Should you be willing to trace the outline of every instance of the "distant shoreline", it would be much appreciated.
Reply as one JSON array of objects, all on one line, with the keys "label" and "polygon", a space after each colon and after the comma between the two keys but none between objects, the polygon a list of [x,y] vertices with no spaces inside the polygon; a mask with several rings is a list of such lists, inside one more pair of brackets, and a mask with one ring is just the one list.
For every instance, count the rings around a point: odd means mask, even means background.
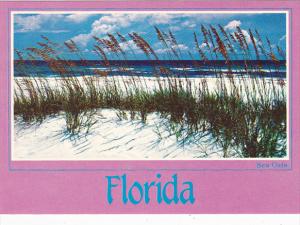
[{"label": "distant shoreline", "polygon": [[[124,63],[131,66],[137,65],[140,66],[147,65],[151,66],[155,65],[171,65],[182,66],[186,65],[203,66],[211,65],[222,66],[226,66],[228,65],[225,60],[210,60],[206,61],[200,60],[108,60],[109,64],[113,66],[124,65]],[[247,65],[253,65],[251,66],[259,65],[282,66],[286,66],[286,60],[280,60],[276,62],[272,60],[247,60]],[[58,61],[64,62],[66,61],[74,63],[79,66],[82,65],[86,66],[90,65],[101,64],[104,60],[55,60]],[[21,62],[21,61],[27,64],[35,63],[37,65],[45,65],[49,62],[41,60],[14,60],[14,64]],[[245,65],[245,60],[230,60],[230,65],[241,66]]]}]

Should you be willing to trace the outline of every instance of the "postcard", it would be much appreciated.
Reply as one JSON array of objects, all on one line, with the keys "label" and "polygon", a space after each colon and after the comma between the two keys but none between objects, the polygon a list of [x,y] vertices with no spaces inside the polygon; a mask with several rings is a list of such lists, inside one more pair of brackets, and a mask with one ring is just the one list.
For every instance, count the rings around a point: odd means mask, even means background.
[{"label": "postcard", "polygon": [[1,60],[0,97],[1,115],[0,198],[0,213],[7,214],[200,214],[291,214],[300,213],[299,156],[299,66],[298,61],[300,49],[297,43],[299,32],[299,3],[292,1],[282,2],[278,1],[166,2],[45,1],[1,2]]}]

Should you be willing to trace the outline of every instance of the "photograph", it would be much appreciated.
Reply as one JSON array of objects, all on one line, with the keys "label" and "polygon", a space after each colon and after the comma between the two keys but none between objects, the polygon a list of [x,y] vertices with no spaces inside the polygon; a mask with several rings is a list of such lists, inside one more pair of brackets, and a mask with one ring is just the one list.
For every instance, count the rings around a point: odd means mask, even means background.
[{"label": "photograph", "polygon": [[16,11],[11,13],[10,26],[11,99],[12,137],[11,160],[172,160],[281,159],[289,159],[289,30],[287,11],[115,11]]}]

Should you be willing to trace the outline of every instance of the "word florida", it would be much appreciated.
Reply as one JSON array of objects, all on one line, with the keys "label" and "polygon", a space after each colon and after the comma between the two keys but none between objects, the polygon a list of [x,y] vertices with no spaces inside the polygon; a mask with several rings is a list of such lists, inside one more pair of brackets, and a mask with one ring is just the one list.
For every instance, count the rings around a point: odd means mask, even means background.
[{"label": "word florida", "polygon": [[128,182],[126,173],[121,176],[106,176],[107,184],[107,200],[109,204],[112,204],[114,200],[114,196],[121,196],[123,204],[131,203],[136,204],[143,202],[147,204],[151,201],[157,201],[160,205],[160,203],[175,204],[185,204],[189,202],[192,204],[195,202],[195,199],[193,191],[193,185],[191,181],[182,182],[180,186],[178,184],[178,179],[177,174],[174,174],[169,181],[163,182],[159,179],[162,177],[161,174],[156,174],[156,179],[153,181],[146,182],[142,184],[138,181]]}]

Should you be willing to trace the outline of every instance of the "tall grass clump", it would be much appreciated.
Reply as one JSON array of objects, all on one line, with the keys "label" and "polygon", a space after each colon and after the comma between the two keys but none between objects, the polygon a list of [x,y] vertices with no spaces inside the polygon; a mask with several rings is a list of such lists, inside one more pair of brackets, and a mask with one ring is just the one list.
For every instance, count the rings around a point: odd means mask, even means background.
[{"label": "tall grass clump", "polygon": [[[175,135],[180,146],[192,143],[209,142],[212,146],[216,146],[222,151],[223,157],[239,157],[244,158],[267,157],[284,157],[287,151],[286,96],[286,83],[284,78],[266,77],[271,67],[266,72],[263,68],[263,64],[272,65],[279,75],[279,67],[284,63],[285,57],[284,53],[278,46],[275,50],[267,37],[265,42],[257,31],[249,29],[250,41],[246,39],[243,31],[238,26],[234,32],[230,33],[220,25],[216,27],[202,25],[199,32],[194,32],[193,37],[196,53],[187,52],[193,61],[194,67],[201,71],[208,67],[209,75],[214,75],[215,88],[210,87],[210,79],[203,77],[198,83],[187,76],[187,66],[183,65],[183,71],[180,75],[166,67],[153,47],[140,35],[134,32],[127,35],[117,34],[107,34],[106,38],[93,37],[95,41],[93,51],[98,55],[99,61],[107,70],[94,69],[93,72],[82,70],[80,76],[75,71],[78,66],[89,67],[89,61],[84,59],[84,55],[74,41],[70,40],[62,44],[54,43],[42,35],[43,42],[37,43],[38,47],[26,48],[24,52],[16,51],[19,60],[15,60],[14,70],[21,76],[14,78],[14,113],[16,117],[21,117],[24,121],[41,123],[47,116],[54,116],[62,113],[65,117],[67,134],[72,136],[84,131],[88,133],[92,127],[97,122],[94,116],[99,109],[116,109],[120,118],[127,118],[127,111],[132,119],[140,119],[143,123],[147,123],[148,114],[155,113],[167,120],[167,124],[158,125],[160,130],[168,130],[171,135]],[[183,61],[184,52],[180,48],[180,44],[171,31],[162,31],[158,27],[154,27],[155,32],[158,40],[164,48],[165,56],[170,60]],[[134,49],[138,49],[143,52],[152,65],[154,85],[150,85],[148,79],[133,72],[128,71],[128,59],[137,57]],[[53,78],[48,78],[34,71],[34,65],[42,62],[46,64],[54,74],[59,75]],[[62,50],[68,52],[76,57],[77,61],[65,59],[58,53]],[[111,75],[115,67],[114,62],[119,59],[117,67],[120,74],[118,78]],[[243,62],[240,67],[234,65],[238,59]],[[242,53],[238,57],[237,50]],[[125,52],[125,46],[130,50]],[[29,66],[31,73],[27,74]],[[129,76],[123,76],[125,71]]]}]

